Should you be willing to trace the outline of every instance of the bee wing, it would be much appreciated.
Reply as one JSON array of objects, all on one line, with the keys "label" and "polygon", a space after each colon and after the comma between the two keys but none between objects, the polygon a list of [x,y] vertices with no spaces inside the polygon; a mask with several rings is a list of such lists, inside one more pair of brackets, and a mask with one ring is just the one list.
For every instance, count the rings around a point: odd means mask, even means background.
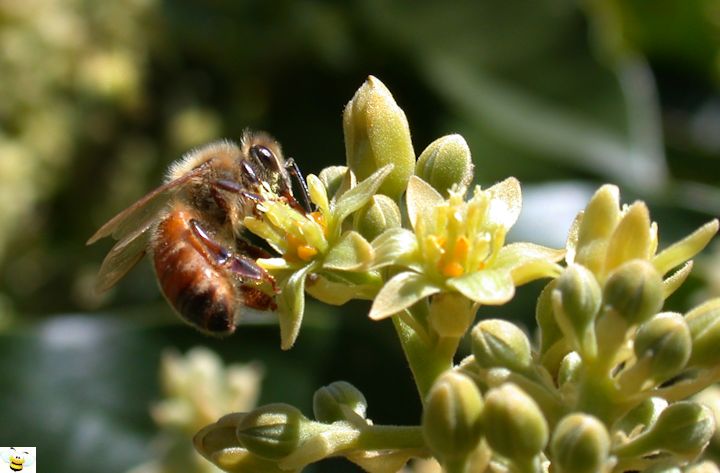
[{"label": "bee wing", "polygon": [[30,466],[34,463],[35,459],[35,457],[31,454],[26,452],[25,457],[25,462],[23,466],[25,467],[29,467]]},{"label": "bee wing", "polygon": [[134,231],[118,242],[114,245],[104,260],[99,271],[96,283],[96,292],[103,292],[111,288],[141,260],[145,253],[151,234],[150,229],[152,226],[152,221],[149,224]]},{"label": "bee wing", "polygon": [[0,452],[0,457],[4,462],[8,463],[10,462],[10,458],[11,450],[9,449],[7,449]]},{"label": "bee wing", "polygon": [[193,179],[205,173],[210,168],[205,165],[201,165],[186,174],[170,182],[164,184],[147,194],[128,208],[118,214],[105,224],[92,236],[88,240],[86,244],[90,245],[100,239],[111,235],[117,240],[123,240],[126,236],[137,233],[138,228],[147,230],[155,217],[166,205],[172,196],[184,185]]}]

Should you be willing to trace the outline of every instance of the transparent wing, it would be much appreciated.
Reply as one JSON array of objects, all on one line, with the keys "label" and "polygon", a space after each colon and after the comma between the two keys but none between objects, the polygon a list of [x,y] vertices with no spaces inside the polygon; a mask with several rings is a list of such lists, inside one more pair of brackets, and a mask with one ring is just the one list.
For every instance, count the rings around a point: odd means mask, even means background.
[{"label": "transparent wing", "polygon": [[23,466],[25,467],[29,467],[30,466],[34,463],[35,459],[35,457],[31,454],[26,452],[25,455],[25,462]]},{"label": "transparent wing", "polygon": [[111,236],[117,240],[124,240],[129,234],[137,234],[137,229],[148,229],[156,215],[164,208],[175,193],[184,185],[193,179],[202,175],[210,170],[206,162],[184,175],[155,189],[143,197],[128,208],[118,214],[100,228],[85,244],[89,245],[104,237]]},{"label": "transparent wing", "polygon": [[9,449],[5,449],[0,452],[0,457],[4,462],[8,463],[10,462],[10,458],[11,450]]},{"label": "transparent wing", "polygon": [[137,229],[115,244],[105,258],[100,268],[96,283],[96,291],[103,292],[111,288],[141,260],[145,253],[148,245],[151,234],[149,230],[153,226],[151,221],[147,226]]}]

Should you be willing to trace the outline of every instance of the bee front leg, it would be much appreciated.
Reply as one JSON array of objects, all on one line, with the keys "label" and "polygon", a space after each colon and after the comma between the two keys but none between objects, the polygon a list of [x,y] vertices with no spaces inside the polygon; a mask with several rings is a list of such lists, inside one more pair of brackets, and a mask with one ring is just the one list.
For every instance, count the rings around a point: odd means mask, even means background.
[{"label": "bee front leg", "polygon": [[268,282],[272,287],[274,292],[278,292],[275,279],[263,268],[259,266],[255,260],[242,254],[235,254],[231,251],[213,239],[204,229],[198,220],[192,219],[190,223],[193,232],[203,247],[203,252],[211,258],[212,262],[215,266],[222,267],[244,280],[252,280],[258,282]]}]

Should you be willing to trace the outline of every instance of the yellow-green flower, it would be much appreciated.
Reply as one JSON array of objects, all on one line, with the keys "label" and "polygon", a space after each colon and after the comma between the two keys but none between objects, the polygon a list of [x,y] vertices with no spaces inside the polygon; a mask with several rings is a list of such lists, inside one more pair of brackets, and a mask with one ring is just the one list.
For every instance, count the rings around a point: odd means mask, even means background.
[{"label": "yellow-green flower", "polygon": [[[246,217],[244,223],[248,229],[268,242],[282,256],[277,258],[259,259],[258,263],[272,273],[279,282],[280,292],[278,298],[280,329],[283,349],[289,349],[297,338],[304,309],[304,295],[307,276],[314,273],[313,295],[328,303],[343,303],[352,298],[366,296],[367,287],[362,284],[373,277],[367,273],[375,253],[369,242],[356,231],[343,229],[343,222],[354,212],[366,205],[392,170],[392,165],[380,169],[360,183],[329,198],[326,188],[321,179],[313,175],[308,175],[307,182],[311,201],[317,208],[316,212],[304,213],[269,193],[256,208],[262,215]],[[348,280],[354,273],[356,281]]]},{"label": "yellow-green flower", "polygon": [[665,276],[670,270],[682,264],[683,266],[664,280],[664,298],[668,297],[683,283],[692,268],[691,258],[704,248],[718,230],[718,220],[714,219],[680,241],[657,253],[658,241],[657,223],[651,221],[648,208],[644,202],[638,201],[630,205],[619,206],[619,189],[613,185],[604,185],[595,194],[583,212],[578,215],[570,231],[567,244],[566,262],[581,264],[592,272],[602,287],[612,271],[628,261],[635,259],[650,261],[661,276]]},{"label": "yellow-green flower", "polygon": [[407,192],[407,210],[414,231],[393,228],[374,240],[376,267],[395,265],[406,267],[386,283],[376,298],[370,313],[371,318],[379,319],[395,314],[425,297],[441,292],[456,292],[479,304],[501,305],[513,298],[515,286],[540,278],[559,275],[561,268],[554,262],[562,258],[564,252],[529,243],[505,244],[505,236],[517,219],[521,208],[521,191],[517,179],[510,178],[485,190],[477,186],[468,201],[464,200],[465,188],[455,187],[446,201],[433,187],[414,175],[410,181]]}]

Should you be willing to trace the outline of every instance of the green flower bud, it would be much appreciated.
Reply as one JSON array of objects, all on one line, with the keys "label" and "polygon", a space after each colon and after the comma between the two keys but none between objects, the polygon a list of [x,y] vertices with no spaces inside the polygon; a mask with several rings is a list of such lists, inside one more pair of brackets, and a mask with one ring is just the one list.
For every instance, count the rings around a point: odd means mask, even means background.
[{"label": "green flower bud", "polygon": [[639,324],[647,320],[654,315],[661,309],[663,302],[663,289],[661,276],[649,261],[636,259],[623,264],[611,273],[605,285],[603,297],[603,301],[611,309],[615,311],[630,325]]},{"label": "green flower bud", "polygon": [[688,363],[690,366],[707,367],[713,367],[720,364],[720,298],[710,300],[693,309],[685,315],[685,320],[689,328],[692,340],[692,352]]},{"label": "green flower bud", "polygon": [[594,275],[582,265],[571,264],[558,279],[556,288],[553,292],[553,301],[556,319],[563,331],[581,353],[594,355],[595,349],[594,321],[601,304],[601,289]]},{"label": "green flower bud", "polygon": [[481,439],[483,427],[482,421],[483,401],[480,391],[473,381],[467,375],[453,371],[448,371],[439,377],[428,392],[422,419],[422,430],[427,443],[434,455],[444,463],[453,463],[464,460],[477,446]]},{"label": "green flower bud", "polygon": [[545,354],[555,343],[563,338],[563,334],[556,320],[552,303],[552,295],[553,291],[557,286],[557,280],[553,280],[545,286],[538,298],[536,309],[536,318],[537,324],[540,330],[540,353]]},{"label": "green flower bud", "polygon": [[628,435],[639,427],[644,429],[654,424],[662,411],[668,406],[668,402],[664,399],[657,397],[652,397],[644,400],[627,413],[616,423],[614,427],[617,431],[621,431]]},{"label": "green flower bud", "polygon": [[[708,387],[696,395],[694,396],[694,400],[706,405],[712,412],[715,420],[716,426],[720,425],[720,385],[716,384]],[[711,458],[720,459],[720,429],[717,428],[708,446],[705,451],[705,456]]]},{"label": "green flower bud", "polygon": [[378,191],[398,201],[405,191],[409,178],[414,173],[415,157],[411,141],[408,123],[405,115],[401,108],[397,105],[390,92],[381,81],[371,75],[344,109],[343,122],[347,163],[359,180],[365,179],[377,170],[388,164],[394,164],[393,169]]},{"label": "green flower bud", "polygon": [[489,427],[485,433],[486,439],[490,447],[499,454],[513,461],[526,462],[540,453],[548,442],[548,425],[540,409],[534,400],[514,384],[507,383],[497,388],[491,389],[486,396],[484,415],[484,424]]},{"label": "green flower bud", "polygon": [[689,401],[680,401],[671,405],[661,412],[656,422],[647,430],[624,445],[617,448],[615,452],[620,457],[634,457],[644,455],[659,450],[669,452],[687,458],[695,458],[705,447],[714,433],[715,424],[712,412],[706,407],[698,403]]},{"label": "green flower bud", "polygon": [[489,319],[480,322],[473,329],[471,334],[473,354],[478,365],[484,368],[504,367],[517,372],[526,372],[532,363],[530,343],[525,333],[512,323],[499,319]]},{"label": "green flower bud", "polygon": [[658,314],[640,326],[636,335],[634,346],[634,350],[639,363],[643,363],[645,359],[649,363],[648,372],[649,377],[658,382],[663,381],[677,374],[686,364],[690,356],[692,343],[689,328],[680,314],[667,312]]},{"label": "green flower bud", "polygon": [[254,454],[260,457],[273,460],[279,460],[296,450],[304,438],[303,429],[310,421],[296,408],[287,404],[268,404],[246,414],[239,423],[236,430],[237,437],[241,445]]},{"label": "green flower bud", "polygon": [[449,189],[455,185],[467,186],[472,179],[473,165],[469,148],[464,138],[458,134],[443,136],[431,143],[420,155],[415,167],[415,174],[431,185],[446,198],[449,196]]},{"label": "green flower bud", "polygon": [[682,473],[681,469],[673,464],[675,462],[669,461],[671,462],[665,462],[657,464],[643,470],[642,469],[642,473]]},{"label": "green flower bud", "polygon": [[354,219],[354,228],[364,237],[369,241],[371,241],[388,229],[401,227],[401,215],[400,210],[396,202],[384,194],[379,194],[372,197],[368,203],[355,214]]},{"label": "green flower bud", "polygon": [[475,317],[476,310],[474,303],[460,293],[439,293],[432,297],[429,309],[428,321],[436,333],[443,337],[450,337],[459,338],[465,335]]},{"label": "green flower bud", "polygon": [[313,409],[315,417],[319,422],[330,423],[340,420],[349,420],[353,418],[358,418],[364,419],[366,415],[367,402],[363,394],[359,390],[349,383],[344,381],[337,381],[321,388],[316,391],[313,398]]},{"label": "green flower bud", "polygon": [[610,440],[609,435],[604,425],[594,417],[589,415],[577,413],[564,417],[556,426],[550,446],[552,458],[553,471],[560,473],[591,473],[601,471],[603,466],[608,459],[610,446]]},{"label": "green flower bud", "polygon": [[582,359],[578,353],[573,351],[567,354],[563,359],[560,365],[560,368],[558,372],[558,386],[561,387],[568,383],[577,384],[580,374],[580,370],[583,368]]}]

